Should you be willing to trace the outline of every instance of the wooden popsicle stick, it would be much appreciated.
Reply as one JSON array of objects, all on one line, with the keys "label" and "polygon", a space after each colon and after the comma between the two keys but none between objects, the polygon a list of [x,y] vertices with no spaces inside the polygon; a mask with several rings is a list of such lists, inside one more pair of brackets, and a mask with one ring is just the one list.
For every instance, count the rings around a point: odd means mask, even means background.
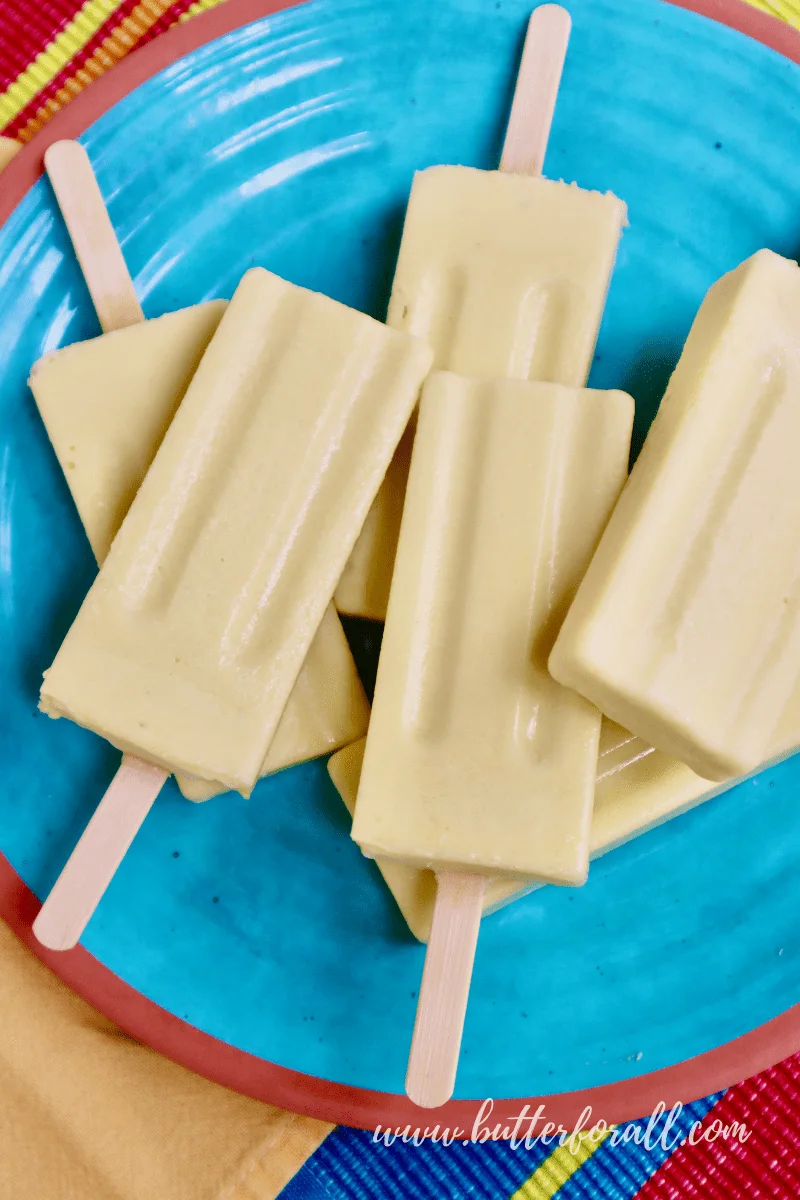
[{"label": "wooden popsicle stick", "polygon": [[[53,950],[67,950],[76,944],[168,776],[166,772],[132,755],[124,755],[117,773],[33,924],[33,932],[42,944]],[[45,165],[104,333],[144,321],[144,316],[86,152],[77,142],[64,141],[53,144],[45,153]]]},{"label": "wooden popsicle stick", "polygon": [[437,876],[437,893],[422,978],[406,1079],[406,1093],[417,1105],[427,1108],[439,1107],[453,1095],[465,1016],[487,880],[485,876],[458,871],[438,871]]},{"label": "wooden popsicle stick", "polygon": [[[406,1093],[419,1106],[432,1108],[444,1104],[453,1094],[472,971],[487,880],[485,876],[453,871],[437,871],[437,894],[422,979],[406,1079]],[[571,17],[565,9],[552,3],[535,8],[529,22],[500,164],[500,171],[533,176],[541,175],[571,31]]]},{"label": "wooden popsicle stick", "polygon": [[35,921],[33,931],[39,942],[51,950],[68,950],[76,945],[151,807],[169,775],[164,770],[134,756],[125,755],[121,766],[88,824]]},{"label": "wooden popsicle stick", "polygon": [[529,22],[500,164],[500,171],[533,176],[541,175],[571,31],[571,18],[566,9],[554,4],[546,4],[533,11]]},{"label": "wooden popsicle stick", "polygon": [[109,332],[144,320],[144,316],[87,154],[83,147],[76,141],[60,141],[50,146],[44,156],[45,166],[86,282],[103,331]]}]

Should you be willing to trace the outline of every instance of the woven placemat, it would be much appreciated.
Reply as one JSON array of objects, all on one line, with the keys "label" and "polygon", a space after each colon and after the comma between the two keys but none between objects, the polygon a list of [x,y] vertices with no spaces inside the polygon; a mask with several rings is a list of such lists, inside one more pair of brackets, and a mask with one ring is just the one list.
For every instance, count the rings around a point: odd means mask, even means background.
[{"label": "woven placemat", "polygon": [[800,1056],[796,1056],[730,1090],[669,1113],[655,1114],[596,1136],[565,1140],[565,1144],[512,1145],[506,1142],[418,1145],[398,1138],[389,1145],[367,1133],[339,1127],[326,1138],[280,1195],[282,1200],[457,1200],[469,1197],[496,1200],[660,1200],[799,1200],[800,1186]]},{"label": "woven placemat", "polygon": [[223,0],[89,0],[80,7],[72,0],[5,0],[0,9],[0,131],[25,143],[66,103],[132,50],[146,43],[173,25],[215,6]]},{"label": "woven placemat", "polygon": [[[613,1131],[564,1139],[564,1145],[539,1141],[526,1146],[524,1124],[519,1145],[502,1142],[415,1145],[391,1134],[376,1142],[373,1135],[341,1127],[331,1133],[281,1194],[282,1200],[459,1200],[470,1197],[492,1200],[633,1200],[800,1200],[800,1054],[725,1092],[698,1102],[677,1113],[649,1116]],[[81,8],[72,0],[0,0],[0,133],[24,143],[77,94],[136,47],[225,0],[87,0]],[[753,6],[800,29],[800,0],[748,0]]]}]

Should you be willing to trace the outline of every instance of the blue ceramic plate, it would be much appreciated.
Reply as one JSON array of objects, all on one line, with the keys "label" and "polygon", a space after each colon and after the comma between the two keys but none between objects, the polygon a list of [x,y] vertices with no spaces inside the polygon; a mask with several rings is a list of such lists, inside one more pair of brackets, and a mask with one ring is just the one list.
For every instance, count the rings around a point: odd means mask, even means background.
[{"label": "blue ceramic plate", "polygon": [[[136,89],[88,128],[84,137],[148,317],[232,291],[244,270],[254,262],[382,318],[413,170],[438,162],[496,166],[530,0],[317,0],[239,29],[193,52]],[[456,1095],[475,1098],[570,1092],[632,1079],[707,1052],[760,1026],[800,1001],[800,762],[793,759],[596,863],[583,890],[547,888],[486,920],[480,941]],[[400,1092],[423,958],[375,870],[350,840],[344,810],[320,760],[260,783],[250,802],[229,795],[195,808],[167,786],[85,934],[85,948],[127,984],[177,1017],[242,1051],[310,1076],[379,1091]],[[628,389],[637,398],[637,445],[645,433],[702,297],[714,280],[763,245],[792,257],[800,245],[800,67],[740,33],[657,0],[570,0],[575,29],[547,162],[547,174],[623,196],[630,213],[592,375],[593,385]],[[92,556],[25,382],[30,366],[43,352],[98,333],[95,317],[47,182],[39,181],[0,231],[0,640],[2,650],[0,851],[39,898],[47,893],[117,765],[118,756],[96,736],[37,714],[38,685],[95,574]]]}]

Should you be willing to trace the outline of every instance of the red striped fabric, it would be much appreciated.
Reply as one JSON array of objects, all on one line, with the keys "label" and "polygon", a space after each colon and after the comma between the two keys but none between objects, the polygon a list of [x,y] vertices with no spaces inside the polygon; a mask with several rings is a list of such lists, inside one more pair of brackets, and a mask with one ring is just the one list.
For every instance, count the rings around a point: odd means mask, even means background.
[{"label": "red striped fabric", "polygon": [[196,0],[176,0],[151,28],[139,44],[144,44],[165,31],[175,23],[183,13],[187,11]]},{"label": "red striped fabric", "polygon": [[[97,31],[78,54],[73,57],[65,66],[4,129],[5,136],[16,137],[46,103],[58,94],[102,47],[105,40],[119,31],[118,39],[125,43],[125,50],[129,51],[153,39],[171,25],[190,7],[193,0],[175,0],[142,36],[138,37],[126,30],[120,30],[121,23],[138,8],[148,9],[148,0],[124,0],[120,6]],[[103,67],[113,65],[110,59]]]},{"label": "red striped fabric", "polygon": [[38,0],[37,4],[29,0],[0,0],[0,91],[5,91],[10,85],[58,35],[74,18],[80,7],[79,0]]},{"label": "red striped fabric", "polygon": [[711,1135],[722,1127],[731,1127],[735,1121],[744,1125],[749,1136],[743,1142],[737,1137],[718,1137],[712,1141],[703,1140],[694,1145],[684,1143],[638,1193],[637,1200],[800,1200],[800,1058],[799,1054],[729,1090],[702,1122],[702,1130]]}]

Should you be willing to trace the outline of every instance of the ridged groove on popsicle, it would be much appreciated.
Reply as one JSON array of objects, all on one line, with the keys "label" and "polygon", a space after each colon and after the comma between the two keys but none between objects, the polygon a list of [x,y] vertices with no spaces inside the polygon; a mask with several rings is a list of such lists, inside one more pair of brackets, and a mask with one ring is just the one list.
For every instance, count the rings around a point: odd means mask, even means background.
[{"label": "ridged groove on popsicle", "polygon": [[[626,205],[613,195],[591,192],[563,182],[483,171],[463,166],[435,166],[415,175],[405,220],[416,236],[403,239],[386,323],[429,340],[435,351],[434,367],[483,378],[520,378],[582,386],[588,376],[621,230],[626,222]],[[487,234],[486,213],[493,212],[491,235]]]}]

